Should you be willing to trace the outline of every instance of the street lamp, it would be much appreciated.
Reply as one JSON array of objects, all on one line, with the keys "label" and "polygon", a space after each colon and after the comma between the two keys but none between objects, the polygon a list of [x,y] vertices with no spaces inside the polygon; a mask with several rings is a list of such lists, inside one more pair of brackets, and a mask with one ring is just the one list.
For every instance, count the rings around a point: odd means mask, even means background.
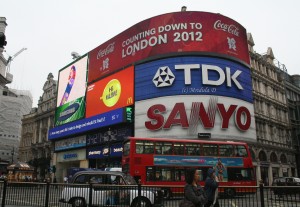
[{"label": "street lamp", "polygon": [[12,164],[14,160],[14,146],[11,152],[12,158]]}]

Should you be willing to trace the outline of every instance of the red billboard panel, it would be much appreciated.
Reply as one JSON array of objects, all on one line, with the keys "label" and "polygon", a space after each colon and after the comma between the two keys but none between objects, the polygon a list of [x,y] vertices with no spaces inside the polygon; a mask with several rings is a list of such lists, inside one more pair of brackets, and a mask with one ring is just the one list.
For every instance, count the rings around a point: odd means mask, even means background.
[{"label": "red billboard panel", "polygon": [[176,12],[157,16],[143,21],[131,27],[103,44],[92,50],[89,54],[89,67],[88,82],[94,81],[100,78],[137,61],[152,57],[173,53],[190,52],[200,52],[231,57],[238,59],[249,65],[249,57],[246,32],[245,28],[235,21],[222,15],[218,14],[203,12]]},{"label": "red billboard panel", "polygon": [[116,109],[130,105],[134,104],[134,67],[132,66],[128,68],[110,76],[94,83],[89,85],[87,90],[86,101],[86,118],[107,112]]}]

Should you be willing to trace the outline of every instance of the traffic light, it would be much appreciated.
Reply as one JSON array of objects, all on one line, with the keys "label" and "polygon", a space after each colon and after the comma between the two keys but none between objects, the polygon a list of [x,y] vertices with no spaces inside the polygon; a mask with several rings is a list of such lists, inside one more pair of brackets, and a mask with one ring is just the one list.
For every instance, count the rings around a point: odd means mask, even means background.
[{"label": "traffic light", "polygon": [[6,37],[4,33],[2,32],[0,32],[0,48],[4,48],[5,45],[6,47],[7,42],[6,41]]}]

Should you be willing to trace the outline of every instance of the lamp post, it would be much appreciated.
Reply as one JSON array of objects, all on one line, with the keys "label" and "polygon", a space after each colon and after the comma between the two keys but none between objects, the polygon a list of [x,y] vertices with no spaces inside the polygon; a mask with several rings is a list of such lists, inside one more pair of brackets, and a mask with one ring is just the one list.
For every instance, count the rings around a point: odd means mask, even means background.
[{"label": "lamp post", "polygon": [[[108,158],[108,165],[109,165],[110,165],[110,161],[111,147],[111,130],[110,127],[107,133],[108,135],[108,147],[109,151]],[[107,166],[109,167],[110,167],[110,166]]]},{"label": "lamp post", "polygon": [[12,158],[12,164],[14,160],[14,146],[11,152]]}]

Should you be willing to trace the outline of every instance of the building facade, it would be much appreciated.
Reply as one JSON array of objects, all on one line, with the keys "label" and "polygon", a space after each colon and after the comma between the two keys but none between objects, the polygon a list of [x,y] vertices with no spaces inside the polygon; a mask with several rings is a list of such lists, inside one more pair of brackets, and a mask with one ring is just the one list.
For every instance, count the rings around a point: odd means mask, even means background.
[{"label": "building facade", "polygon": [[49,168],[51,167],[51,161],[53,154],[53,145],[48,139],[48,132],[49,128],[53,127],[54,116],[54,112],[56,100],[57,82],[54,77],[50,72],[43,87],[43,93],[38,102],[38,108],[32,108],[30,113],[23,116],[22,123],[22,133],[20,147],[20,160],[28,163],[35,167],[36,179],[43,179],[50,176]]},{"label": "building facade", "polygon": [[300,75],[290,75],[286,73],[285,74],[284,78],[285,84],[286,94],[288,106],[289,118],[290,122],[291,136],[294,149],[296,152],[296,159],[298,176],[299,176],[300,164],[300,159],[299,154],[300,150],[299,146],[300,136]]},{"label": "building facade", "polygon": [[253,50],[254,42],[251,34],[249,32],[248,37],[249,52],[251,60],[251,72],[253,88],[254,105],[257,141],[256,143],[249,143],[253,157],[254,163],[256,167],[257,180],[262,179],[267,186],[272,183],[274,177],[287,176],[298,176],[296,161],[296,157],[297,151],[294,146],[298,144],[291,134],[291,128],[289,116],[289,106],[286,91],[286,84],[285,77],[287,73],[286,69],[274,64],[279,61],[276,61],[273,52],[270,47],[265,54],[259,54]]},{"label": "building facade", "polygon": [[13,81],[13,75],[7,71],[7,66],[8,62],[3,55],[4,47],[6,44],[5,36],[6,20],[4,17],[0,17],[0,33],[1,37],[0,54],[0,159],[8,161],[13,162],[17,161],[18,155],[18,150],[20,141],[21,133],[21,120],[23,115],[29,113],[30,109],[32,105],[32,97],[30,91],[10,89],[7,85]]}]

